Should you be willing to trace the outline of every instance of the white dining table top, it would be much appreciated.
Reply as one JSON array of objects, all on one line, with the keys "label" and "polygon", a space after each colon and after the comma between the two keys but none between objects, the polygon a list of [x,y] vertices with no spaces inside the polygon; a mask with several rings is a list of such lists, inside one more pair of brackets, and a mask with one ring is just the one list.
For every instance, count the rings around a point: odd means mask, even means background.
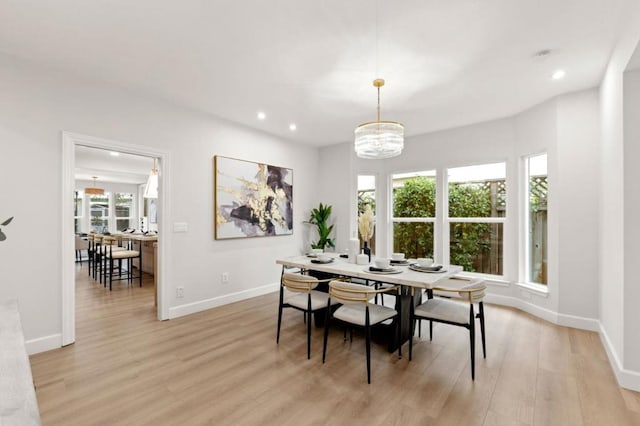
[{"label": "white dining table top", "polygon": [[277,259],[276,263],[284,266],[301,268],[338,275],[341,275],[363,279],[413,287],[426,288],[432,288],[436,286],[438,281],[452,276],[461,272],[463,268],[457,265],[443,265],[444,272],[432,273],[417,271],[410,269],[408,265],[392,265],[393,267],[402,271],[401,273],[389,274],[382,274],[369,272],[370,265],[360,265],[349,263],[348,259],[339,257],[339,254],[331,254],[333,262],[324,264],[310,262],[314,258],[303,255]]}]

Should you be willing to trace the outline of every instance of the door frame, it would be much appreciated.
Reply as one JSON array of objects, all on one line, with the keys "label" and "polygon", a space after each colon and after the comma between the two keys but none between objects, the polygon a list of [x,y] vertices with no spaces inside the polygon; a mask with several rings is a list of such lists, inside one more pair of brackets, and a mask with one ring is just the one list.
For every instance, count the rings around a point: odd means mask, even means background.
[{"label": "door frame", "polygon": [[169,276],[169,266],[165,260],[171,258],[170,245],[164,242],[169,233],[169,204],[170,160],[168,152],[151,147],[120,142],[71,132],[62,131],[62,222],[61,226],[62,234],[62,262],[61,305],[62,316],[61,339],[61,346],[66,346],[75,342],[75,269],[73,211],[73,193],[75,189],[75,146],[82,146],[156,158],[159,159],[159,194],[157,210],[159,220],[158,235],[158,275],[156,279],[158,298],[157,319],[162,320],[169,319],[168,304],[169,299],[166,295],[165,277]]}]

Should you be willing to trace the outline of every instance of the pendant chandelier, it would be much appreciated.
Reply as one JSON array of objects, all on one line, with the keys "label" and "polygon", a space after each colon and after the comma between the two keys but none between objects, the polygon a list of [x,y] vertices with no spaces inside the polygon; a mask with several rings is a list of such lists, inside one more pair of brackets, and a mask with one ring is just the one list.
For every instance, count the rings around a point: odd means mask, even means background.
[{"label": "pendant chandelier", "polygon": [[84,188],[84,192],[85,194],[94,195],[104,195],[104,189],[102,188],[97,187],[97,185],[96,181],[98,177],[94,176],[92,178],[94,182],[92,187],[88,187]]},{"label": "pendant chandelier", "polygon": [[392,121],[380,121],[380,89],[385,83],[383,79],[374,79],[373,84],[377,89],[378,94],[377,113],[377,121],[360,124],[354,131],[355,137],[355,151],[358,157],[368,159],[383,159],[397,156],[401,153],[404,146],[404,126],[400,123]]},{"label": "pendant chandelier", "polygon": [[150,172],[145,188],[144,194],[144,198],[158,198],[158,170],[156,166],[156,160],[154,157],[154,163],[153,167]]},{"label": "pendant chandelier", "polygon": [[[384,159],[394,157],[400,155],[404,146],[404,126],[398,122],[380,120],[380,89],[385,83],[383,78],[378,78],[373,81],[374,86],[377,90],[377,121],[360,124],[354,131],[355,141],[355,151],[358,157],[368,159]],[[376,0],[375,17],[375,42],[376,74],[378,74],[378,63],[379,59],[378,44],[379,0]]]}]

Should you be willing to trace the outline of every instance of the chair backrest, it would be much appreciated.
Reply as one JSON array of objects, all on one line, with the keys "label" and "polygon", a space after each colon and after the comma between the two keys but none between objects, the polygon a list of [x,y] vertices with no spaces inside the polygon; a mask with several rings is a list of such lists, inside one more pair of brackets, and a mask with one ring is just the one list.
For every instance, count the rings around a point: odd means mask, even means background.
[{"label": "chair backrest", "polygon": [[75,250],[84,250],[88,249],[89,245],[89,244],[88,240],[86,240],[76,235],[75,238]]},{"label": "chair backrest", "polygon": [[342,304],[351,304],[368,303],[375,295],[375,290],[366,285],[334,280],[329,283],[329,295],[331,298],[339,300]]},{"label": "chair backrest", "polygon": [[455,276],[441,282],[439,281],[434,291],[443,293],[441,294],[450,297],[456,294],[466,301],[477,303],[482,301],[485,296],[486,285],[483,279],[474,279],[463,277],[455,277]]},{"label": "chair backrest", "polygon": [[295,292],[308,292],[314,289],[318,286],[318,279],[312,276],[292,273],[284,273],[282,277],[282,285],[289,290]]},{"label": "chair backrest", "polygon": [[102,240],[102,244],[107,245],[115,245],[115,244],[117,240],[114,238],[109,236],[105,236]]},{"label": "chair backrest", "polygon": [[460,296],[466,300],[470,300],[474,302],[478,302],[482,301],[485,296],[486,292],[486,285],[482,279],[473,280],[462,288],[463,291],[459,292]]}]

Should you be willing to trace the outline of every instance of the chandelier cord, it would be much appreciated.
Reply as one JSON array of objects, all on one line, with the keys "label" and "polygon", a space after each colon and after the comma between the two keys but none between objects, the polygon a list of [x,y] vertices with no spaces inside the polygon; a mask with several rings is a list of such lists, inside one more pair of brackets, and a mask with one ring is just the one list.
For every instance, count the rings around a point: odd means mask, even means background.
[{"label": "chandelier cord", "polygon": [[376,59],[375,70],[375,78],[378,78],[379,70],[379,33],[378,35],[379,29],[379,0],[376,0],[375,26],[375,55]]},{"label": "chandelier cord", "polygon": [[380,88],[378,85],[377,90],[377,120],[379,123],[380,119]]}]

